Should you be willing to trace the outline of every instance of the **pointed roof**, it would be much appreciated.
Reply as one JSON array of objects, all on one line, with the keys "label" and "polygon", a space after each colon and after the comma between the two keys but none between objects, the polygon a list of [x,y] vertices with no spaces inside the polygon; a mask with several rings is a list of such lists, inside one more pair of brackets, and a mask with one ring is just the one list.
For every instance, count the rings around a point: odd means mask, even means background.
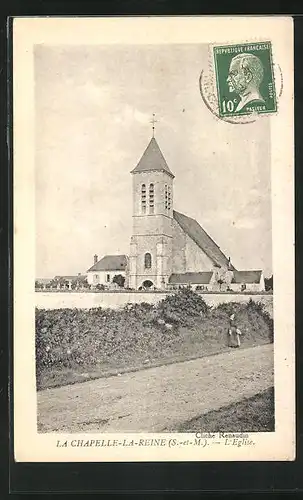
[{"label": "pointed roof", "polygon": [[[185,233],[189,235],[190,237],[204,252],[214,263],[216,265],[220,267],[229,266],[229,260],[224,254],[219,247],[206,232],[200,225],[196,220],[174,210],[173,213],[173,217],[181,227]],[[231,270],[235,270],[234,266],[230,265]]]},{"label": "pointed roof", "polygon": [[152,137],[138,164],[130,173],[137,173],[147,171],[164,171],[173,178],[175,177],[170,170],[163,155],[155,138]]},{"label": "pointed roof", "polygon": [[126,255],[106,255],[100,260],[96,263],[90,268],[89,268],[87,272],[102,271],[125,271],[125,270],[127,266],[127,259]]}]

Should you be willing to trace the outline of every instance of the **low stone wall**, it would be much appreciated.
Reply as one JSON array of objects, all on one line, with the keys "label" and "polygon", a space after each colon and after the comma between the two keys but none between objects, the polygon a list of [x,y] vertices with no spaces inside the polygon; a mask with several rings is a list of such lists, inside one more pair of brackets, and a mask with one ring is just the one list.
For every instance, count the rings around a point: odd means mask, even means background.
[{"label": "low stone wall", "polygon": [[[126,292],[36,292],[35,297],[36,307],[40,309],[82,308],[92,308],[96,307],[113,308],[123,307],[126,303],[134,303],[145,302],[155,304],[162,300],[168,294],[172,294],[173,292]],[[264,303],[267,311],[272,315],[273,313],[273,296],[269,294],[255,294],[233,293],[199,293],[208,305],[215,306],[220,303],[233,302],[248,302],[250,298],[255,301]]]}]

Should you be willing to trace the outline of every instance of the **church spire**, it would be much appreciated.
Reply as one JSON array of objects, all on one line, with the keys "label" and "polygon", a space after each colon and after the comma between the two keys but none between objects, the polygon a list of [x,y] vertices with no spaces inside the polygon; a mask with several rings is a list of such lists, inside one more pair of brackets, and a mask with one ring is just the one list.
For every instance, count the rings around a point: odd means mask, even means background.
[{"label": "church spire", "polygon": [[146,171],[163,171],[169,175],[170,177],[174,178],[173,174],[169,168],[163,155],[155,138],[152,137],[138,164],[131,172],[135,174]]}]

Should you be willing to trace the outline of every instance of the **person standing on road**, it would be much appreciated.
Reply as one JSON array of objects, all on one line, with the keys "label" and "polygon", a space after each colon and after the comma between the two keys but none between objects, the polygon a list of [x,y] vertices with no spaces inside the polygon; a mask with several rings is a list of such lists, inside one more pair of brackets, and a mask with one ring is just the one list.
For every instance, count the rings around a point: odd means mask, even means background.
[{"label": "person standing on road", "polygon": [[240,341],[240,337],[242,333],[238,327],[235,318],[235,314],[231,314],[229,318],[229,326],[228,333],[229,347],[232,347],[239,348],[241,344]]}]

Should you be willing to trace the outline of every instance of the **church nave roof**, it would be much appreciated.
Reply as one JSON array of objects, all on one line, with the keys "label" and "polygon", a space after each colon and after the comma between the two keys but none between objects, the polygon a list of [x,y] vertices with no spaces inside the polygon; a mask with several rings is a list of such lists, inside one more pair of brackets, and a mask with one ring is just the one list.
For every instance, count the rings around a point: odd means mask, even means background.
[{"label": "church nave roof", "polygon": [[[214,263],[216,265],[220,267],[229,265],[229,260],[224,254],[219,247],[200,225],[196,220],[174,210],[173,213],[173,217],[181,227],[185,233],[189,235],[190,237],[204,252]],[[235,270],[234,266],[231,265],[231,269]]]}]

